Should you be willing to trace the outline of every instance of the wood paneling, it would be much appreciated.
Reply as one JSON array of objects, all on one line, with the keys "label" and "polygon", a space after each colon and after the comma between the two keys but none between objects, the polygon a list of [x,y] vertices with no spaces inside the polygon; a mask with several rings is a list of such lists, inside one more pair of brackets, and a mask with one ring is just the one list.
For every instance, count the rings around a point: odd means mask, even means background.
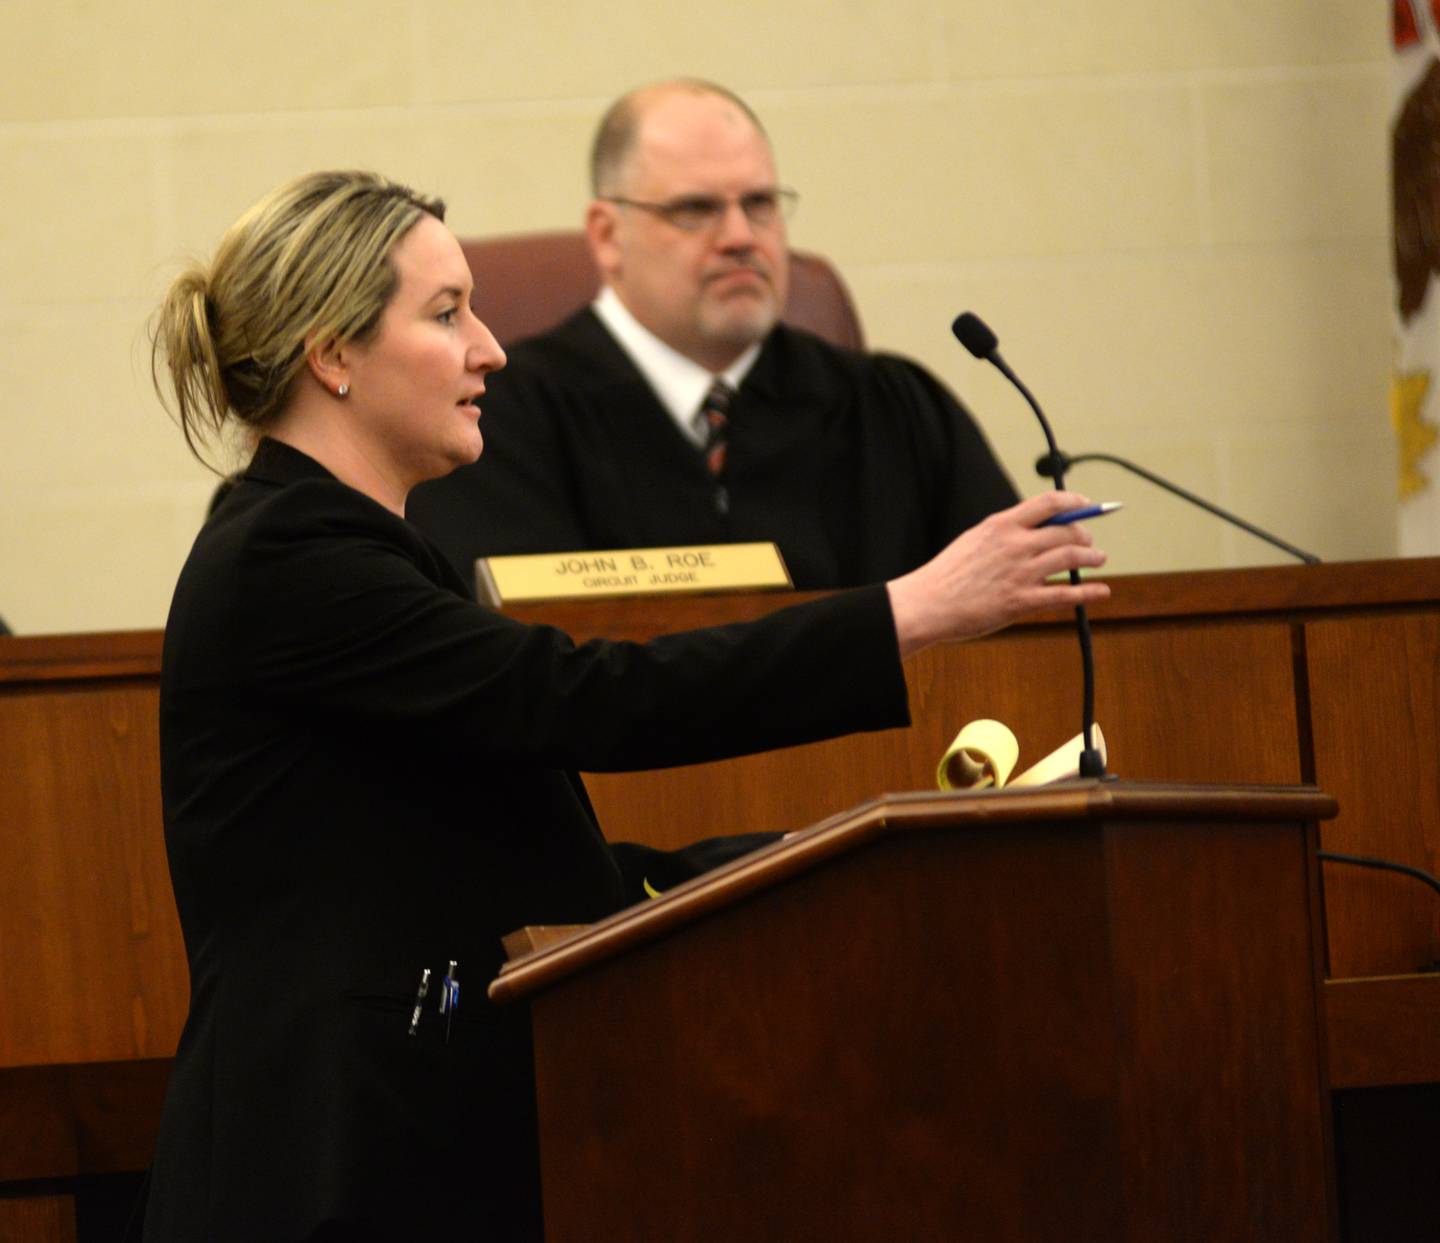
[{"label": "wood paneling", "polygon": [[100,683],[47,682],[0,690],[0,747],[8,772],[0,787],[0,1012],[0,1067],[166,1057],[174,1050],[187,1002],[187,974],[163,847],[158,776],[158,733],[155,685],[117,679]]},{"label": "wood paneling", "polygon": [[[1124,778],[1229,782],[1315,782],[1339,797],[1342,816],[1324,831],[1324,845],[1434,868],[1440,856],[1436,651],[1440,644],[1440,559],[1112,578],[1113,599],[1096,609],[1097,711],[1111,745],[1111,769]],[[102,1079],[128,1062],[170,1055],[187,1000],[183,952],[169,891],[160,820],[155,712],[162,637],[154,633],[0,638],[0,1068],[92,1064]],[[1056,615],[979,642],[935,648],[908,665],[915,727],[691,770],[588,779],[609,833],[664,845],[747,828],[794,828],[893,790],[933,788],[933,764],[960,724],[981,715],[1004,719],[1021,737],[1023,765],[1078,731],[1079,664],[1068,616]],[[1413,881],[1330,866],[1324,870],[1332,975],[1404,974],[1440,957],[1436,900]],[[513,612],[559,624],[576,634],[633,637],[759,615],[791,601],[785,595],[559,604]],[[1331,1057],[1355,1069],[1344,1082],[1396,1082],[1416,1044],[1337,1022]],[[71,1135],[116,1129],[120,1150],[143,1125],[76,1104],[67,1080],[51,1083],[53,1116],[68,1116]],[[1386,1008],[1398,1024],[1415,1021],[1415,1006],[1403,999]],[[79,1148],[71,1172],[83,1172],[101,1146]]]},{"label": "wood paneling", "polygon": [[0,1199],[0,1240],[17,1243],[76,1243],[76,1220],[74,1199],[68,1196],[39,1196],[14,1199]]},{"label": "wood paneling", "polygon": [[103,679],[142,677],[153,682],[159,675],[162,638],[160,631],[142,631],[32,637],[0,636],[0,685],[20,685],[37,682],[73,682],[90,678]]},{"label": "wood paneling", "polygon": [[[1331,1086],[1336,1090],[1366,1087],[1383,1087],[1425,1083],[1440,1084],[1440,975],[1429,975],[1330,980],[1325,985]],[[1434,1123],[1440,1128],[1440,1115]]]},{"label": "wood paneling", "polygon": [[[973,644],[951,644],[922,653],[907,668],[913,723],[910,729],[855,737],[722,763],[648,773],[587,775],[587,785],[609,835],[672,846],[722,832],[788,828],[815,821],[886,791],[935,788],[935,765],[955,734],[969,720],[986,716],[1005,721],[1021,741],[1022,768],[1080,732],[1080,674],[1076,641],[1067,628],[1024,630]],[[1109,745],[1111,770],[1125,777],[1147,780],[1294,783],[1301,779],[1301,752],[1294,709],[1292,633],[1281,621],[1244,626],[1117,626],[1096,632],[1097,714]],[[1286,706],[1275,714],[1255,710],[1260,700]]]},{"label": "wood paneling", "polygon": [[[1306,624],[1310,699],[1314,733],[1315,780],[1340,800],[1341,815],[1321,833],[1325,849],[1360,855],[1377,855],[1435,873],[1440,862],[1440,611],[1424,611],[1317,621]],[[1440,901],[1434,891],[1404,875],[1330,864],[1325,875],[1332,977],[1387,975],[1429,969],[1440,960]]]},{"label": "wood paneling", "polygon": [[168,1058],[62,1066],[0,1068],[0,1183],[142,1170],[150,1164],[170,1064]]}]

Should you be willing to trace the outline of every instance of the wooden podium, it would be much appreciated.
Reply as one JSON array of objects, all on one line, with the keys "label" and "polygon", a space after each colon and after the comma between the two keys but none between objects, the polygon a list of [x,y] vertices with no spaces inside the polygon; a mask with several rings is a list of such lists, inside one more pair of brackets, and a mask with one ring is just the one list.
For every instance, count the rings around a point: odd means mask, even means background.
[{"label": "wooden podium", "polygon": [[612,1241],[983,1239],[989,1242],[1335,1239],[1321,994],[1316,819],[1334,814],[1334,801],[1313,790],[1085,783],[1033,792],[896,796],[876,801],[510,964],[490,989],[495,999],[532,1001],[548,1241]]}]

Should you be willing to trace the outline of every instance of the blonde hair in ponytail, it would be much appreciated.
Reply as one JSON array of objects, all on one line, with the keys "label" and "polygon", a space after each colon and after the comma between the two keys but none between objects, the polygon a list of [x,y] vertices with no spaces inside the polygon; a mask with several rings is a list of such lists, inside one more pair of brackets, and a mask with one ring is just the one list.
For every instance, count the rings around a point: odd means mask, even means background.
[{"label": "blonde hair in ponytail", "polygon": [[172,284],[151,322],[152,378],[158,394],[175,415],[193,455],[205,462],[200,446],[222,433],[227,423],[235,420],[259,435],[284,408],[310,342],[329,339],[365,340],[374,334],[398,280],[391,256],[395,246],[425,213],[444,220],[444,204],[370,172],[312,173],[283,185],[244,213],[226,234],[210,264],[192,264]]}]

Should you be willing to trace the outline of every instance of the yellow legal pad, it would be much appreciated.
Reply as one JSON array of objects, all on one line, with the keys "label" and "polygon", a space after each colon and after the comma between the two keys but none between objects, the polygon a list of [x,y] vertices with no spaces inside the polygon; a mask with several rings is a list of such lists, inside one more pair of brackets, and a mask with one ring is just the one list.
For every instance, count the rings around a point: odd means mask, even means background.
[{"label": "yellow legal pad", "polygon": [[488,557],[475,562],[477,598],[493,607],[558,599],[776,589],[793,586],[777,546],[770,542],[758,542]]}]

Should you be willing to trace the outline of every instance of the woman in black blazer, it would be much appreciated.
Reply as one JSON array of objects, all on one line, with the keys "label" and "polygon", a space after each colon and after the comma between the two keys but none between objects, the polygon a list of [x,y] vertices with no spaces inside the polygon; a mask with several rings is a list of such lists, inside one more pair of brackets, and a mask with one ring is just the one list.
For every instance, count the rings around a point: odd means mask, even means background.
[{"label": "woman in black blazer", "polygon": [[525,924],[590,922],[640,898],[642,873],[680,877],[756,843],[736,840],[673,856],[606,845],[575,771],[678,765],[907,722],[900,657],[936,640],[984,633],[1029,610],[1103,598],[1104,585],[1048,586],[1046,576],[1104,560],[1076,526],[1035,530],[1037,522],[1084,499],[1053,492],[989,519],[929,565],[893,583],[837,595],[751,623],[636,643],[574,643],[553,628],[523,626],[476,605],[446,560],[403,519],[408,490],[480,454],[478,398],[505,355],[469,308],[470,274],[439,203],[370,174],[327,172],[285,185],[236,222],[211,262],[177,279],[154,322],[155,357],[191,446],[234,423],[259,437],[252,461],[204,525],[180,577],[166,630],[161,697],[162,770],[167,850],[191,970],[191,1008],[175,1061],[154,1166],[145,1235],[150,1240],[463,1237],[528,1240],[542,1238],[527,1014],[490,1006],[484,988],[501,963],[500,935]]}]

